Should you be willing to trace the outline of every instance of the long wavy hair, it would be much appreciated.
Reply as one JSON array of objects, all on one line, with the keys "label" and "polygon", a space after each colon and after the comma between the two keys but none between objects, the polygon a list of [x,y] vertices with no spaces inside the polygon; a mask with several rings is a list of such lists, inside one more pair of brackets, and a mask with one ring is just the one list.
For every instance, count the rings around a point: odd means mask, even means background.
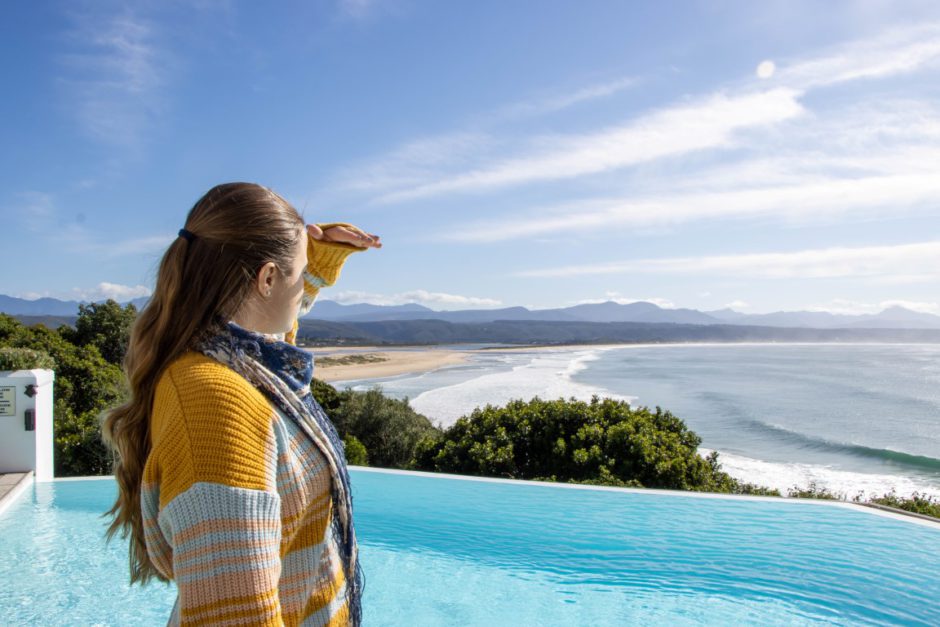
[{"label": "long wavy hair", "polygon": [[291,267],[293,254],[304,229],[304,221],[293,206],[274,192],[260,185],[248,183],[229,183],[215,186],[194,204],[185,221],[185,228],[196,236],[191,242],[180,236],[170,245],[161,260],[152,297],[137,317],[132,328],[123,366],[130,390],[130,400],[106,413],[101,433],[115,456],[113,471],[119,487],[119,494],[113,506],[105,515],[114,516],[106,533],[109,540],[120,531],[122,539],[129,536],[130,583],[146,583],[154,578],[166,581],[153,565],[146,550],[140,500],[143,471],[151,448],[150,421],[155,390],[161,374],[167,366],[207,335],[219,331],[219,325],[233,318],[250,293],[259,270],[266,262],[274,262],[283,273]]}]

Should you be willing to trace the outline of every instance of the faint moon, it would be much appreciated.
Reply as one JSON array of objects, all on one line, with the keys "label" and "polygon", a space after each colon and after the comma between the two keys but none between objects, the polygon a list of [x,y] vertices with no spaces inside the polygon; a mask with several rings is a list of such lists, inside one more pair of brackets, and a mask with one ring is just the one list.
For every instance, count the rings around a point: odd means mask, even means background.
[{"label": "faint moon", "polygon": [[772,77],[775,72],[776,68],[774,61],[769,60],[764,60],[757,66],[756,71],[757,76],[762,79],[766,79]]}]

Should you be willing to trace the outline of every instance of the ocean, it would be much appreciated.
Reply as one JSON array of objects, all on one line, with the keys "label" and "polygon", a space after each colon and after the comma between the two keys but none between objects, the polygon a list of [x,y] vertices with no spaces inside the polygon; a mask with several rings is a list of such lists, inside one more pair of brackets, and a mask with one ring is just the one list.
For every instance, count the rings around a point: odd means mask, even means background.
[{"label": "ocean", "polygon": [[444,427],[481,405],[502,405],[511,399],[575,397],[587,401],[595,394],[628,401],[633,406],[659,406],[679,417],[702,438],[701,453],[717,450],[724,470],[736,478],[782,490],[814,484],[848,495],[880,495],[893,490],[906,497],[915,491],[940,498],[940,346],[897,344],[684,344],[678,345],[588,346],[529,350],[468,352],[469,362],[422,374],[335,383],[339,387],[365,389],[378,384],[390,397],[407,398],[414,409]]}]

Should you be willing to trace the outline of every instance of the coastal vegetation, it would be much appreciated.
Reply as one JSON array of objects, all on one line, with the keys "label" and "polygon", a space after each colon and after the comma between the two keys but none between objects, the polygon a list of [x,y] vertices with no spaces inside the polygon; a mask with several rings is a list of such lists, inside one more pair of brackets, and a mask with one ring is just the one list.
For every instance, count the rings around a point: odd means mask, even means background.
[{"label": "coastal vegetation", "polygon": [[894,491],[878,496],[867,497],[862,491],[849,498],[845,493],[836,492],[815,483],[811,483],[806,487],[795,486],[788,490],[787,496],[793,498],[806,498],[832,500],[851,501],[857,503],[887,507],[925,516],[940,518],[940,500],[925,494],[914,492],[911,496],[906,498],[898,495]]},{"label": "coastal vegetation", "polygon": [[702,440],[678,418],[660,408],[631,408],[626,402],[594,396],[589,403],[573,399],[513,401],[502,407],[487,405],[458,420],[438,437],[424,439],[416,452],[415,467],[425,470],[521,479],[570,482],[626,487],[643,487],[716,492],[779,495],[778,491],[740,482],[720,470],[717,453],[704,458],[696,452]]},{"label": "coastal vegetation", "polygon": [[379,363],[388,361],[388,358],[383,356],[372,353],[363,353],[361,354],[354,354],[338,356],[326,356],[317,358],[317,364],[323,367],[340,366]]},{"label": "coastal vegetation", "polygon": [[0,369],[52,368],[55,372],[54,389],[54,455],[56,476],[74,476],[110,474],[112,462],[110,454],[101,439],[99,417],[102,412],[124,401],[128,392],[120,365],[126,348],[130,325],[137,313],[133,304],[123,307],[114,301],[82,306],[75,327],[61,326],[54,330],[40,324],[27,327],[6,314],[0,314],[0,345],[6,352]]},{"label": "coastal vegetation", "polygon": [[[414,411],[405,399],[387,398],[378,387],[365,391],[339,390],[315,378],[311,386],[314,396],[330,416],[345,444],[349,464],[510,478],[606,485],[749,494],[777,495],[778,491],[742,482],[722,471],[717,452],[703,458],[697,451],[702,440],[677,417],[662,408],[631,407],[625,402],[595,397],[588,402],[571,399],[518,399],[499,407],[490,405],[478,408],[446,429],[435,427],[428,418]],[[125,400],[127,392],[121,366],[136,308],[109,301],[99,304],[83,305],[74,326],[64,324],[53,330],[42,324],[26,326],[10,315],[0,314],[0,370],[47,368],[55,369],[54,451],[56,476],[109,475],[113,459],[101,440],[99,419],[103,411]],[[847,497],[816,486],[790,489],[788,496],[807,498],[831,498],[871,503],[940,518],[940,501],[918,493],[906,498],[892,493],[877,497]]]}]

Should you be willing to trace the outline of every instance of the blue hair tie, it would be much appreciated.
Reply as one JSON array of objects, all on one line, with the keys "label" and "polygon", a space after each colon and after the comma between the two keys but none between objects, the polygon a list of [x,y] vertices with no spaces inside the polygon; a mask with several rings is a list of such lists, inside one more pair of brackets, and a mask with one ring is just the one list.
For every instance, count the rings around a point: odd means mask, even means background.
[{"label": "blue hair tie", "polygon": [[182,237],[188,241],[188,242],[192,242],[197,236],[184,228],[179,230],[178,236]]}]

